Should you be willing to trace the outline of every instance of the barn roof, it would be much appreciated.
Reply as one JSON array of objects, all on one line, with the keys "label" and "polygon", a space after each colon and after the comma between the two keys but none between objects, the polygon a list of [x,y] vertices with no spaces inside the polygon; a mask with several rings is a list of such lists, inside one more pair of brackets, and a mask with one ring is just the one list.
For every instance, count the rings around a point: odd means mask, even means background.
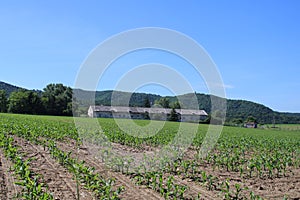
[{"label": "barn roof", "polygon": [[[147,113],[145,112],[152,114],[168,114],[170,113],[172,109],[164,108],[156,108],[134,107],[114,106],[99,106],[93,105],[89,107],[95,112],[111,112],[134,113]],[[202,115],[207,116],[207,113],[203,110],[182,109],[181,109],[175,109],[177,113],[181,114],[182,115]]]}]

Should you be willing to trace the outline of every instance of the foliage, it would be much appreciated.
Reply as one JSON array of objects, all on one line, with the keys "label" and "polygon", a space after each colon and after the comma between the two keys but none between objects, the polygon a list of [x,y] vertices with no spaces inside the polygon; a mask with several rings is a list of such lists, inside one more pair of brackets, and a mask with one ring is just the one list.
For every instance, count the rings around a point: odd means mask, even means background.
[{"label": "foliage", "polygon": [[69,87],[65,86],[62,84],[51,84],[47,85],[42,94],[42,101],[44,105],[46,113],[47,114],[52,115],[56,115],[60,116],[63,115],[67,115],[71,116],[72,114],[72,89]]},{"label": "foliage", "polygon": [[170,108],[170,100],[168,98],[164,97],[160,98],[160,99],[155,101],[155,104],[160,106],[164,108]]},{"label": "foliage", "polygon": [[181,109],[181,106],[179,101],[175,101],[171,103],[170,102],[170,107],[176,109]]},{"label": "foliage", "polygon": [[144,103],[143,107],[150,108],[151,106],[150,100],[149,100],[148,96],[147,96],[144,101]]},{"label": "foliage", "polygon": [[28,114],[39,114],[43,113],[43,108],[40,96],[35,92],[27,90],[21,90],[13,92],[12,92],[9,99],[8,111],[13,113]]},{"label": "foliage", "polygon": [[[248,101],[242,100],[234,100],[228,99],[227,102],[226,123],[232,124],[230,123],[236,119],[242,119],[242,122],[246,120],[248,116],[252,116],[256,118],[258,122],[264,124],[268,123],[272,123],[274,116],[277,123],[300,123],[300,114],[294,113],[282,113],[274,111],[267,107],[263,105]],[[114,92],[118,98],[115,103],[115,105],[122,106],[127,106],[129,105],[124,103],[124,99],[130,98],[129,106],[136,107],[143,107],[145,98],[149,98],[150,102],[157,102],[162,100],[159,100],[163,98],[169,100],[169,107],[173,107],[180,97],[180,99],[187,104],[192,100],[191,96],[195,94],[189,94],[181,95],[177,97],[171,96],[163,97],[159,95],[152,94],[138,93],[132,93],[116,91],[105,91],[90,92],[81,90],[77,90],[80,97],[79,101],[80,105],[86,108],[95,103],[89,101],[94,94],[97,105],[111,105],[111,96],[112,92]],[[198,99],[199,105],[199,109],[204,109],[207,113],[211,113],[211,95],[197,93],[196,95]],[[180,107],[184,109],[189,107],[189,105],[184,105],[180,101]],[[214,96],[214,97],[217,103],[219,98]]]},{"label": "foliage", "polygon": [[11,93],[17,91],[21,89],[24,89],[4,82],[0,81],[0,90],[2,90],[6,91],[7,98],[8,97],[9,97]]},{"label": "foliage", "polygon": [[257,123],[257,122],[256,118],[252,116],[248,116],[245,122],[252,122]]},{"label": "foliage", "polygon": [[[163,97],[159,95],[142,93],[135,93],[115,91],[110,90],[106,91],[98,91],[94,92],[90,91],[86,91],[78,89],[74,89],[73,91],[77,99],[78,104],[73,105],[69,102],[66,107],[62,99],[69,101],[71,95],[65,94],[64,98],[59,97],[53,104],[53,97],[51,100],[51,95],[47,94],[43,99],[44,106],[48,109],[47,113],[42,114],[51,114],[57,113],[60,115],[71,115],[72,111],[72,106],[78,107],[79,111],[74,112],[78,115],[85,114],[83,110],[87,110],[89,106],[94,104],[99,105],[111,105],[111,101],[112,93],[118,97],[114,101],[114,105],[119,106],[128,106],[125,100],[129,100],[129,106],[134,107],[141,107],[145,106],[145,99],[149,99],[150,105],[155,102],[164,101],[159,99],[168,99],[169,103],[169,106],[164,105],[163,107],[171,107],[177,108],[178,106],[178,98],[173,96]],[[295,124],[300,123],[300,113],[283,113],[274,111],[263,105],[248,101],[242,100],[232,100],[228,99],[227,104],[226,123],[230,125],[234,125],[237,123],[231,123],[235,120],[242,119],[243,122],[250,116],[255,117],[260,124],[268,124],[272,123],[274,118],[277,124]],[[199,109],[204,109],[207,113],[211,114],[211,98],[215,98],[217,104],[219,99],[221,98],[211,95],[196,93],[199,105]],[[0,89],[5,90],[8,96],[13,92],[18,91],[20,88],[0,81]],[[190,100],[194,93],[192,94],[187,94],[178,96],[187,104]],[[179,106],[183,108],[183,109],[189,107],[180,103]],[[33,91],[40,95],[42,94],[42,91]],[[55,111],[54,107],[60,110],[61,111]],[[91,101],[95,96],[95,101],[91,102]],[[54,86],[60,84],[49,84]],[[67,91],[71,91],[69,87]],[[50,102],[50,106],[46,104]],[[59,109],[63,108],[63,112]]]},{"label": "foliage", "polygon": [[179,121],[179,116],[175,109],[173,107],[168,118],[169,121]]},{"label": "foliage", "polygon": [[7,106],[8,100],[6,95],[6,91],[4,90],[0,90],[0,112],[7,112]]},{"label": "foliage", "polygon": [[[7,103],[8,112],[24,114],[36,114],[59,115],[72,115],[74,109],[74,113],[79,115],[81,112],[77,111],[78,105],[76,101],[72,102],[72,89],[61,84],[51,84],[47,85],[43,92],[39,91],[29,90],[24,89],[1,82],[0,83],[0,88],[3,88],[6,93],[0,92],[0,112],[6,112],[5,105]],[[3,97],[9,93],[8,101]]]}]

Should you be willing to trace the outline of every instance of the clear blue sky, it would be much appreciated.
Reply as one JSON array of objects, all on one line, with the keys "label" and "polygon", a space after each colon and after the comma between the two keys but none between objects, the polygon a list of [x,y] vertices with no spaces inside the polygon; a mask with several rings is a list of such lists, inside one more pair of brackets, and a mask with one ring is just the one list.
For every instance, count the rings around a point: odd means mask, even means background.
[{"label": "clear blue sky", "polygon": [[[264,104],[277,111],[300,112],[300,78],[300,1],[296,0],[268,1],[263,0],[233,1],[172,1],[168,0],[162,1],[121,1],[88,1],[1,1],[0,6],[0,63],[1,69],[0,80],[9,83],[31,89],[43,89],[48,83],[62,83],[66,85],[73,86],[80,66],[91,50],[108,37],[129,29],[144,27],[160,27],[172,29],[183,33],[193,38],[206,49],[218,67],[226,87],[226,94],[228,98],[249,100]],[[122,75],[121,66],[134,67],[138,64],[153,62],[167,63],[180,71],[179,65],[185,66],[183,62],[169,55],[160,55],[156,52],[144,52],[144,54],[129,55],[127,59],[121,59],[110,69],[113,76],[103,77],[103,84],[99,84],[99,90],[112,89],[117,78]],[[190,81],[197,92],[206,92],[205,87],[194,79],[193,74],[186,70],[182,70]],[[158,89],[158,93],[163,95],[168,93]]]}]

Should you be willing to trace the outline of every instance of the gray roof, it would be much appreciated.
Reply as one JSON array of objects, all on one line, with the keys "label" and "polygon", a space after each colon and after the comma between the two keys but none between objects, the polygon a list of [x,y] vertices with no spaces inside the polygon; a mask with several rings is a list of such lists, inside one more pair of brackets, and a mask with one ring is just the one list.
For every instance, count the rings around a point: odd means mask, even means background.
[{"label": "gray roof", "polygon": [[[172,109],[164,108],[159,108],[151,107],[153,108],[137,107],[133,107],[115,106],[98,106],[94,105],[89,107],[95,112],[110,112],[133,113],[145,113],[147,112],[153,114],[168,114],[170,113]],[[175,109],[177,113],[181,114],[182,115],[202,115],[207,116],[207,114],[204,110],[200,110],[182,109]]]},{"label": "gray roof", "polygon": [[203,115],[207,116],[208,115],[204,110],[200,110],[184,109],[176,109],[176,112],[180,113],[182,115]]}]

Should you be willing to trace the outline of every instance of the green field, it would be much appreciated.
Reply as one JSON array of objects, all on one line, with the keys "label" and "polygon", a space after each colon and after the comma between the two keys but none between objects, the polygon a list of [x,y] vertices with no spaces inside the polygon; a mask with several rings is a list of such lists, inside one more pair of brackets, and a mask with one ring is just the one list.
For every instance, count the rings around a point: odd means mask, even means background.
[{"label": "green field", "polygon": [[274,124],[276,125],[271,124],[268,124],[263,126],[266,130],[267,129],[281,130],[288,131],[300,131],[300,124]]},{"label": "green field", "polygon": [[[206,135],[209,125],[200,124],[196,134],[189,149],[182,154],[177,155],[175,160],[163,160],[164,165],[160,165],[159,170],[150,172],[145,170],[148,165],[162,164],[161,160],[142,160],[137,167],[130,156],[118,157],[113,157],[112,153],[92,139],[102,139],[101,141],[108,141],[122,153],[134,152],[134,156],[138,153],[148,153],[161,148],[174,140],[178,131],[180,123],[176,122],[165,122],[157,121],[146,131],[142,128],[148,125],[150,121],[138,120],[131,124],[125,119],[119,121],[130,130],[130,135],[120,129],[113,119],[100,119],[78,118],[81,124],[77,131],[73,117],[38,116],[28,115],[0,114],[0,145],[3,155],[13,163],[17,163],[15,178],[18,182],[28,179],[41,185],[39,193],[28,199],[37,199],[44,195],[49,199],[51,195],[56,198],[55,188],[51,188],[51,184],[39,177],[46,176],[46,172],[39,175],[26,176],[17,170],[19,163],[27,163],[26,168],[30,173],[35,174],[34,169],[30,167],[33,159],[25,160],[18,155],[29,154],[20,141],[24,139],[36,147],[43,147],[45,151],[44,157],[48,154],[71,173],[82,190],[88,190],[95,198],[106,199],[131,199],[134,192],[130,192],[130,187],[136,187],[142,196],[151,194],[144,192],[146,188],[152,191],[151,195],[167,199],[270,199],[299,198],[300,172],[299,168],[300,162],[300,134],[299,125],[280,125],[280,128],[254,129],[225,126],[217,143],[209,153],[203,157],[200,156],[202,143]],[[112,171],[110,176],[95,173],[88,158],[85,163],[81,161],[91,156],[87,154],[80,159],[80,154],[76,149],[85,144],[99,146],[99,154],[103,157],[98,161],[106,164],[105,170]],[[24,183],[22,191],[23,197],[37,189],[28,182]],[[101,132],[88,124],[96,119],[102,128]],[[197,128],[197,124],[183,123],[185,130]],[[73,149],[70,153],[58,145],[71,144],[68,148]],[[131,181],[129,186],[122,181],[126,178]],[[171,148],[180,148],[181,146],[177,144]],[[133,171],[129,171],[129,167],[135,167]],[[274,192],[274,187],[282,189]]]}]

